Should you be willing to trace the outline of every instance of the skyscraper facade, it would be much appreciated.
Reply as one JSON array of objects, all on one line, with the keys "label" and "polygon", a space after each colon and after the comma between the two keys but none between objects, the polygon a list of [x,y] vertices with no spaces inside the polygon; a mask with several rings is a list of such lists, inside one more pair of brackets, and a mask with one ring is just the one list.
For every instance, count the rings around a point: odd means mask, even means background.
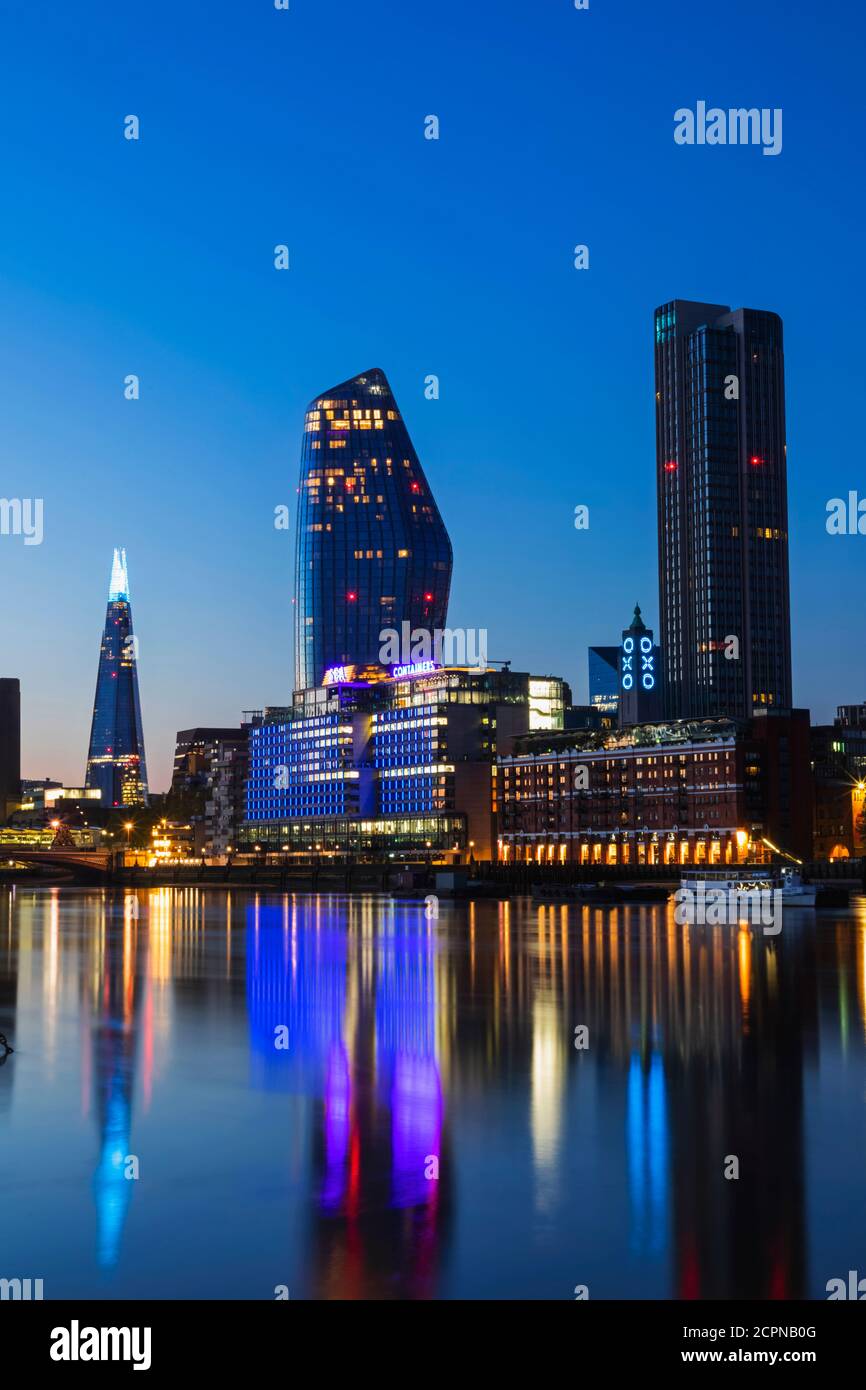
[{"label": "skyscraper facade", "polygon": [[655,379],[660,606],[665,708],[669,717],[749,717],[761,709],[790,708],[792,701],[783,343],[781,320],[775,313],[677,300],[662,305],[655,313]]},{"label": "skyscraper facade", "polygon": [[0,678],[0,824],[4,823],[19,801],[21,789],[20,723],[20,684],[18,678]]},{"label": "skyscraper facade", "polygon": [[132,620],[125,550],[115,548],[104,631],[102,637],[86,776],[86,788],[99,788],[102,794],[102,806],[125,807],[148,803],[148,789],[137,672],[137,653]]},{"label": "skyscraper facade", "polygon": [[311,402],[306,413],[300,478],[295,571],[295,688],[304,689],[320,684],[328,668],[379,662],[386,630],[399,632],[404,621],[429,632],[445,628],[452,566],[451,542],[384,373],[376,368],[334,387]]}]

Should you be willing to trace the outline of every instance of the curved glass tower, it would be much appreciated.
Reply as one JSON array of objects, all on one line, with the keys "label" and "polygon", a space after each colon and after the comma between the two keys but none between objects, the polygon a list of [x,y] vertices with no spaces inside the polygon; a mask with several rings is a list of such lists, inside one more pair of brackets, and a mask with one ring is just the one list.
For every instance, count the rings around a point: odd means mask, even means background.
[{"label": "curved glass tower", "polygon": [[298,690],[320,684],[328,667],[379,662],[387,630],[399,633],[403,622],[430,632],[445,627],[452,566],[451,542],[383,370],[373,369],[332,388],[311,402],[306,413],[300,478],[295,573],[295,684]]},{"label": "curved glass tower", "polygon": [[133,631],[125,550],[115,548],[104,631],[102,636],[85,786],[102,790],[102,806],[114,807],[146,804],[148,799],[147,776],[138,685],[136,642]]}]

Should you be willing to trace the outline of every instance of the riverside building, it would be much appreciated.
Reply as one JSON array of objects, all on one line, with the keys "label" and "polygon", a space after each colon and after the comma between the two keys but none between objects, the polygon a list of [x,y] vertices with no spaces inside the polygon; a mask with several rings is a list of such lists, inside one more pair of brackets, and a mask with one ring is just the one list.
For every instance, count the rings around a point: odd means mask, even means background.
[{"label": "riverside building", "polygon": [[722,864],[767,861],[776,847],[798,858],[811,859],[811,788],[808,710],[763,713],[748,721],[725,718],[643,724],[612,732],[547,732],[518,738],[512,751],[498,757],[498,856],[501,861],[614,866]]},{"label": "riverside building", "polygon": [[515,737],[535,729],[561,730],[571,690],[557,677],[537,677],[504,669],[437,667],[433,661],[392,667],[344,665],[326,672],[323,684],[296,692],[290,710],[265,711],[262,725],[250,729],[246,821],[238,835],[238,849],[366,857],[431,856],[455,861],[491,858],[495,850],[497,805],[497,757]]}]

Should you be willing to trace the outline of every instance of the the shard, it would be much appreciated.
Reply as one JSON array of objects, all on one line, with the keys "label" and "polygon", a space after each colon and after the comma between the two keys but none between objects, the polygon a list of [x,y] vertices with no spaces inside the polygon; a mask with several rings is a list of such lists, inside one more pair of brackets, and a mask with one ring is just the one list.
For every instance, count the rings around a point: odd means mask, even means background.
[{"label": "the shard", "polygon": [[115,549],[104,630],[101,645],[85,787],[101,789],[103,807],[122,807],[146,804],[148,799],[147,777],[137,673],[137,653],[132,620],[125,549]]},{"label": "the shard", "polygon": [[328,668],[379,663],[387,631],[400,632],[403,622],[431,633],[445,628],[452,566],[452,548],[445,526],[383,370],[373,369],[329,389],[311,402],[306,412],[299,493],[295,578],[295,685],[299,690],[320,684]]}]

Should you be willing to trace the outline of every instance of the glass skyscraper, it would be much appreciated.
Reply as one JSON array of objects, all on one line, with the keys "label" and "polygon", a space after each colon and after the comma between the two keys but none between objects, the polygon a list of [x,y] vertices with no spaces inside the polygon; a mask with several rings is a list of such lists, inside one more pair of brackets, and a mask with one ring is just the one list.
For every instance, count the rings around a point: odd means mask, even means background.
[{"label": "glass skyscraper", "polygon": [[102,806],[121,807],[146,804],[148,799],[147,777],[137,673],[136,641],[133,630],[125,550],[115,548],[104,631],[102,637],[85,786],[102,790]]},{"label": "glass skyscraper", "polygon": [[320,684],[328,668],[379,662],[386,629],[399,633],[403,622],[430,633],[445,628],[452,566],[451,542],[384,372],[374,369],[334,387],[311,402],[306,413],[299,493],[295,574],[295,688],[302,689]]},{"label": "glass skyscraper", "polygon": [[678,300],[663,305],[655,312],[655,369],[660,606],[665,708],[669,717],[750,717],[758,711],[792,706],[784,377],[782,322],[775,313]]},{"label": "glass skyscraper", "polygon": [[588,668],[590,705],[605,713],[617,713],[619,701],[619,647],[609,646],[597,646],[588,648]]}]

